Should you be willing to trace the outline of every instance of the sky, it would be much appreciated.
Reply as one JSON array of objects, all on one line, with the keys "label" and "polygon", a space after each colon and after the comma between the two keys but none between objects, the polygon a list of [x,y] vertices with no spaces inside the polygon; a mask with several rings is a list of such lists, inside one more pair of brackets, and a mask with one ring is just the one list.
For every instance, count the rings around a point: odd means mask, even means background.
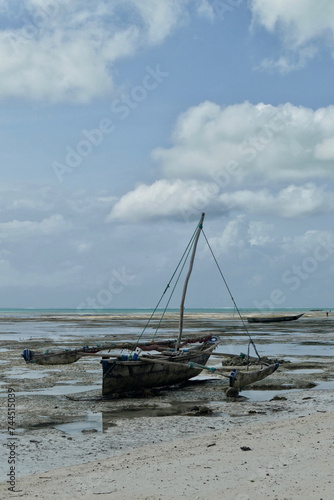
[{"label": "sky", "polygon": [[[333,220],[334,198],[334,108],[333,104],[334,4],[331,0],[94,0],[0,0],[0,308],[152,308],[157,305],[204,211],[204,231],[238,308],[333,308],[334,239]],[[222,308],[234,306],[203,236],[199,240],[194,269],[188,287],[185,308]],[[179,307],[181,291],[177,287],[169,306]]]}]

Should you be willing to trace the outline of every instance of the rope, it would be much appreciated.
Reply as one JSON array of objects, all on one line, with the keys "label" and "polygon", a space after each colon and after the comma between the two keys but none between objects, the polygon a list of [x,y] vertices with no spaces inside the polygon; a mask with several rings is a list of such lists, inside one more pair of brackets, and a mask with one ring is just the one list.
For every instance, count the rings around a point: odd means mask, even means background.
[{"label": "rope", "polygon": [[186,259],[183,264],[180,272],[177,278],[177,280],[173,288],[170,296],[166,306],[163,312],[157,328],[155,332],[152,341],[154,339],[160,326],[165,313],[173,294],[186,262],[193,244],[196,233],[198,228],[196,227],[192,236],[173,274],[165,288],[165,289],[157,304],[149,318],[141,333],[138,338],[133,350],[135,350],[139,343],[143,335],[151,321],[157,310],[163,298],[170,286],[184,258]]},{"label": "rope", "polygon": [[154,340],[162,321],[169,304],[174,292],[177,285],[181,276],[186,263],[193,245],[195,236],[195,233],[194,233],[190,243],[189,243],[187,248],[189,247],[187,254],[185,258],[182,266],[176,281],[166,305],[161,317],[158,325],[154,334],[153,339]]},{"label": "rope", "polygon": [[[249,338],[250,343],[253,347],[255,352],[259,359],[260,360],[262,359],[261,358],[253,341],[249,333],[245,323],[242,317],[228,285],[223,274],[216,258],[204,232],[204,230],[202,230],[204,237],[212,255],[215,262],[218,268],[220,274],[222,278],[230,296],[236,310],[240,318]],[[248,349],[248,363],[249,361],[249,347]]]}]

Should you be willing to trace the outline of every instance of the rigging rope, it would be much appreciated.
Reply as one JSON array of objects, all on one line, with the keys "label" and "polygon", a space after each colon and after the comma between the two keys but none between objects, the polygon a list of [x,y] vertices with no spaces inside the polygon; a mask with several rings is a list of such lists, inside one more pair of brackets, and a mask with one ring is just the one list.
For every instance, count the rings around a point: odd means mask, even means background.
[{"label": "rigging rope", "polygon": [[192,236],[173,274],[165,288],[165,289],[157,304],[138,338],[133,350],[134,351],[138,345],[144,333],[152,319],[158,308],[163,298],[170,286],[184,258],[185,259],[174,286],[166,306],[163,312],[161,317],[157,328],[152,339],[153,341],[160,326],[163,318],[169,303],[171,299],[186,262],[188,258],[190,252],[193,245],[196,234],[198,228],[196,227]]},{"label": "rigging rope", "polygon": [[[192,238],[189,243],[187,248],[189,247],[188,251],[176,281],[166,305],[161,317],[158,325],[154,334],[153,339],[154,340],[162,321],[169,304],[174,292],[182,273],[185,265],[186,263],[193,246],[195,237],[195,233],[194,233]],[[174,273],[173,277],[176,274]],[[185,255],[184,253],[183,256]]]},{"label": "rigging rope", "polygon": [[[230,296],[236,310],[240,318],[249,338],[249,340],[253,347],[255,352],[261,361],[261,357],[258,352],[253,340],[252,339],[249,333],[245,323],[243,319],[235,301],[233,297],[229,287],[222,272],[217,260],[210,245],[206,236],[204,232],[204,230],[202,230],[205,239],[210,251],[217,266],[220,274],[222,278]],[[248,351],[248,360],[249,358],[249,349]]]},{"label": "rigging rope", "polygon": [[[132,350],[133,352],[138,345],[144,333],[157,310],[163,298],[170,286],[180,266],[181,268],[166,305],[163,311],[159,322],[153,337],[152,342],[155,338],[157,333],[167,309],[174,292],[183,270],[188,258],[194,242],[198,228],[197,226],[180,260],[163,293],[137,340]],[[255,344],[251,337],[246,325],[243,319],[236,303],[220,267],[202,227],[201,229],[205,239],[211,253],[233,303],[235,308],[249,338],[248,351],[248,363],[249,361],[249,347],[252,343],[253,349],[261,362],[261,357],[258,352]]]}]

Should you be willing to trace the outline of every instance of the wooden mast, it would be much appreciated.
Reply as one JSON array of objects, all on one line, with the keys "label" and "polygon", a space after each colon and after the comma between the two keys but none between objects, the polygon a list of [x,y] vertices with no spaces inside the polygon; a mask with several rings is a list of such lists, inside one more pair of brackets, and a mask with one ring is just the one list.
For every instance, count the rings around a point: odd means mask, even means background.
[{"label": "wooden mast", "polygon": [[193,248],[189,266],[189,269],[185,280],[181,302],[180,309],[179,328],[179,332],[177,341],[176,346],[176,350],[179,350],[179,346],[180,346],[183,328],[184,303],[189,279],[192,271],[197,245],[200,233],[202,229],[205,213],[202,213],[193,245]]}]

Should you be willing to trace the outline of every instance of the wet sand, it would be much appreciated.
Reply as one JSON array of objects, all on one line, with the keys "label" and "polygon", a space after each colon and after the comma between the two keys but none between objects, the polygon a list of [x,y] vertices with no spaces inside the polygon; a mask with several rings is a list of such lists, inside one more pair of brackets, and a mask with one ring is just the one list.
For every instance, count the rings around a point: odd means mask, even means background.
[{"label": "wet sand", "polygon": [[[212,375],[203,375],[179,388],[166,389],[133,398],[103,399],[101,395],[101,367],[98,358],[85,358],[71,365],[50,367],[25,364],[20,355],[25,347],[42,349],[59,345],[58,340],[44,338],[1,340],[1,408],[1,435],[6,457],[9,436],[7,430],[7,388],[14,388],[16,397],[15,432],[17,439],[16,488],[19,496],[46,498],[57,498],[56,480],[66,479],[66,487],[59,498],[96,498],[97,493],[102,498],[196,498],[196,489],[198,498],[218,498],[219,491],[232,493],[223,497],[244,500],[259,498],[275,498],[274,487],[279,491],[277,498],[332,498],[320,487],[326,488],[326,465],[333,441],[327,438],[333,434],[328,415],[333,409],[334,396],[333,385],[334,371],[333,356],[326,354],[326,346],[330,349],[334,341],[334,319],[319,313],[311,313],[303,319],[288,325],[271,325],[269,330],[277,330],[275,340],[282,350],[292,341],[299,342],[300,352],[292,361],[283,363],[275,374],[234,400],[227,400],[225,393],[226,381]],[[303,495],[299,496],[292,486],[293,481],[285,476],[288,469],[281,462],[287,425],[302,437],[288,446],[292,457],[294,449],[298,460],[290,459],[289,470],[296,472],[304,461],[312,463],[311,455],[323,462],[323,473],[319,477],[318,491],[324,494],[306,497],[309,491],[305,486]],[[202,331],[218,333],[224,339],[241,326],[235,317],[190,316],[187,327],[194,325]],[[85,336],[79,345],[95,345],[98,337],[89,335],[89,325],[119,322],[120,329],[127,324],[142,325],[146,318],[128,316],[113,318],[72,318],[68,321],[79,326],[86,322]],[[273,339],[268,334],[268,325],[252,325],[262,352]],[[256,472],[257,496],[249,491],[253,479],[243,482],[244,461]],[[154,475],[138,489],[132,489],[128,497],[124,485],[148,474]],[[211,366],[222,366],[224,347],[210,359]],[[272,474],[261,477],[268,456],[272,457]],[[78,346],[78,340],[68,335],[67,345],[60,344],[65,347]],[[253,450],[240,451],[239,437]],[[110,341],[117,338],[117,334],[109,334],[97,340]],[[5,460],[0,480],[5,481],[8,465]],[[182,495],[168,485],[167,478],[182,491]],[[311,346],[312,354],[302,354],[304,346]],[[176,319],[169,317],[166,335]],[[265,485],[272,485],[271,496],[266,496]],[[290,485],[285,496],[280,496],[285,483]],[[0,492],[3,496],[8,485],[2,483]],[[217,467],[219,472],[216,478],[211,476]],[[249,436],[256,436],[258,445]],[[317,425],[323,430],[313,432]],[[142,452],[147,459],[141,463]],[[235,464],[234,474],[229,464]],[[250,425],[254,432],[248,435]],[[82,470],[76,468],[85,462]],[[318,481],[313,477],[314,488]],[[209,447],[213,438],[216,443]],[[68,466],[75,466],[72,472]]]}]

